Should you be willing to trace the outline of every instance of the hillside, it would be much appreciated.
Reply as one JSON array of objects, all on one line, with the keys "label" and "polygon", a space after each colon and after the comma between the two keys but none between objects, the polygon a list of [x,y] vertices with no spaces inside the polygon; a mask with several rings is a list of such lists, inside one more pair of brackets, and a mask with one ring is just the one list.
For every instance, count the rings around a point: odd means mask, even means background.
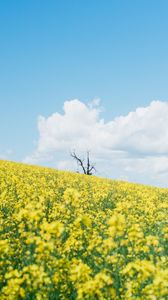
[{"label": "hillside", "polygon": [[31,299],[53,299],[121,299],[125,300],[136,299],[149,300],[168,299],[168,189],[163,189],[104,179],[46,168],[32,166],[0,160],[0,216],[1,222],[0,253],[1,257],[0,268],[0,300]]}]

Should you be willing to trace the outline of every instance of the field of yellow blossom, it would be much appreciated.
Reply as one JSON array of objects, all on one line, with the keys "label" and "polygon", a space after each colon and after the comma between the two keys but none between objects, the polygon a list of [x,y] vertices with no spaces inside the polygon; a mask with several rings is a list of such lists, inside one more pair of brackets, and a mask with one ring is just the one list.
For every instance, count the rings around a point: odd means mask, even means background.
[{"label": "field of yellow blossom", "polygon": [[90,300],[99,299],[116,299],[161,300],[168,299],[168,189],[163,189],[83,175],[5,161],[0,161],[0,274],[0,300],[43,300],[75,299],[79,300],[86,299]]}]

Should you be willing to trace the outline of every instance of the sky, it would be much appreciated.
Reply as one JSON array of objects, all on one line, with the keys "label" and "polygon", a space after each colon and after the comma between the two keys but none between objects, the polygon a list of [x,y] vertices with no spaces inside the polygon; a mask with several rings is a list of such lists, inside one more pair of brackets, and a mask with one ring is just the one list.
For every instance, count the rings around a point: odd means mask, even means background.
[{"label": "sky", "polygon": [[68,153],[73,149],[83,158],[88,149],[93,161],[95,162],[98,176],[107,177],[160,186],[167,187],[168,177],[168,89],[167,81],[168,76],[168,20],[167,16],[168,4],[167,0],[133,0],[91,0],[52,0],[48,1],[40,0],[18,1],[7,0],[0,2],[0,138],[0,158],[62,169],[77,170]]}]

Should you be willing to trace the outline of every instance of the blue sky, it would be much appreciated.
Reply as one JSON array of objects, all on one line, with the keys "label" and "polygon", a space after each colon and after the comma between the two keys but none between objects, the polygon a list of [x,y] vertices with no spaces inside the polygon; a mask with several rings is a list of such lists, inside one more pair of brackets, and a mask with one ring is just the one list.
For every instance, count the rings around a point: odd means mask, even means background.
[{"label": "blue sky", "polygon": [[[0,2],[0,101],[1,105],[0,114],[0,135],[1,139],[0,150],[1,157],[8,157],[9,159],[22,161],[27,156],[34,151],[39,139],[38,125],[38,116],[41,115],[47,118],[56,112],[63,114],[63,105],[66,100],[79,99],[82,103],[86,104],[96,98],[100,98],[104,110],[101,115],[107,123],[117,116],[125,115],[139,107],[149,106],[152,100],[166,101],[168,97],[167,75],[168,71],[168,41],[167,37],[168,27],[167,13],[168,9],[168,2],[152,0],[147,1],[103,0],[70,0],[47,1],[41,0],[17,1],[8,0]],[[130,179],[136,180],[136,176]]]}]

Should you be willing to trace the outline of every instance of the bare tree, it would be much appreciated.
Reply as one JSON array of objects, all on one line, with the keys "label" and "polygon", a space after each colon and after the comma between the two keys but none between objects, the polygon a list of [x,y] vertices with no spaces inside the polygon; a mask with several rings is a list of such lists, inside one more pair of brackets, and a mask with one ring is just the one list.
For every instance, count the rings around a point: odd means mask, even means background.
[{"label": "bare tree", "polygon": [[89,175],[93,175],[93,172],[96,172],[95,166],[94,165],[90,163],[90,153],[91,152],[87,151],[86,164],[84,163],[85,161],[85,159],[81,159],[81,158],[77,156],[75,151],[74,150],[71,154],[71,157],[76,160],[76,161],[78,165],[79,166],[81,167],[84,174]]}]

